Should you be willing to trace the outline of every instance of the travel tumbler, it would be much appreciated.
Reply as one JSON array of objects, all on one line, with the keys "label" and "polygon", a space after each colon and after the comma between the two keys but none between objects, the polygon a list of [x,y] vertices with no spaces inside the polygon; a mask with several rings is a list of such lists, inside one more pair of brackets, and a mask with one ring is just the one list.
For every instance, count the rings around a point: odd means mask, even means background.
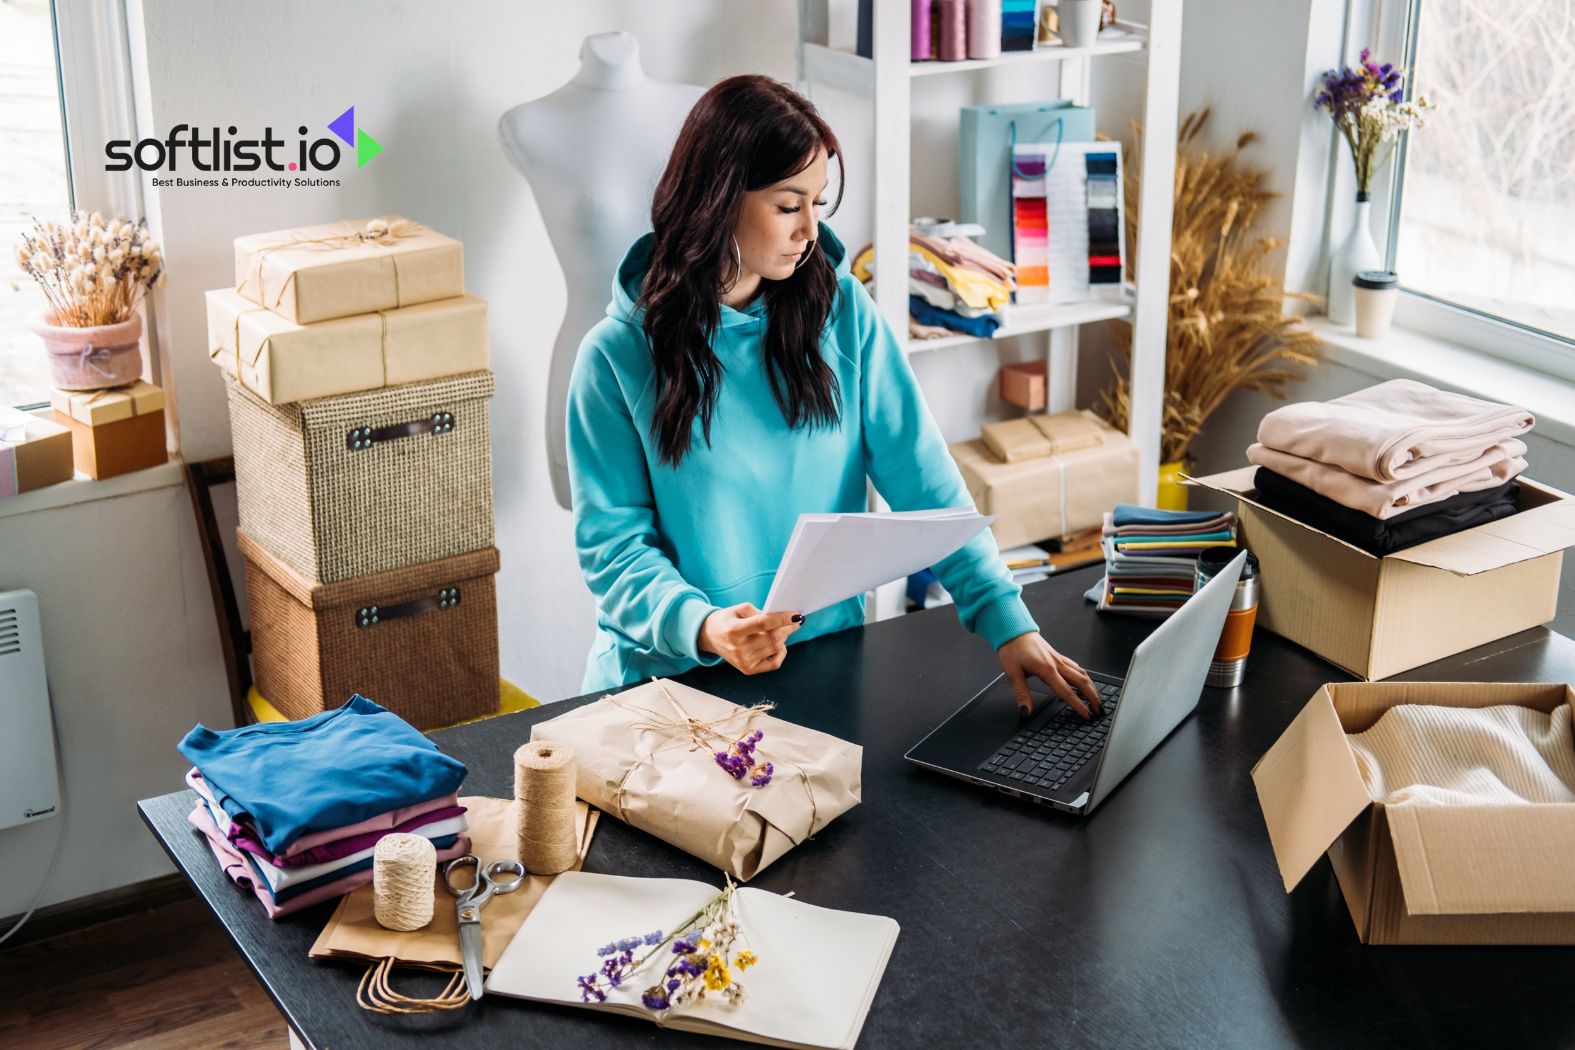
[{"label": "travel tumbler", "polygon": [[[1237,584],[1229,612],[1206,679],[1206,684],[1213,687],[1230,688],[1241,684],[1244,678],[1259,598],[1259,564],[1255,555],[1248,553]],[[1195,590],[1199,590],[1233,560],[1239,552],[1236,548],[1219,547],[1205,550],[1198,559],[1195,570]]]}]

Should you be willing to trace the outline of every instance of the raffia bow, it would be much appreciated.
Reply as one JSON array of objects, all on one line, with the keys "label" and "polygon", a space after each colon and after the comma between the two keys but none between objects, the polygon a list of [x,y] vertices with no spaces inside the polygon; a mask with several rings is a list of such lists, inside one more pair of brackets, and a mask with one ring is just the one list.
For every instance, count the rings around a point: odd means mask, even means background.
[{"label": "raffia bow", "polygon": [[[300,249],[333,250],[363,245],[394,246],[402,239],[419,235],[425,229],[420,224],[396,217],[370,219],[361,229],[322,237],[311,238],[301,235],[300,231],[292,231],[288,240],[258,249],[254,254],[255,260],[254,272],[237,286],[236,291],[244,296],[246,287],[255,281],[258,291],[257,299],[270,309],[278,309],[296,276],[292,270],[271,303],[267,302],[262,277],[263,262],[274,251]],[[394,269],[396,301],[403,302],[398,290],[399,270],[396,256]]]},{"label": "raffia bow", "polygon": [[[699,720],[690,715],[671,694],[660,679],[653,677],[653,681],[676,714],[676,718],[632,703],[621,695],[608,695],[604,699],[621,709],[645,716],[649,720],[630,723],[630,728],[674,735],[681,738],[664,747],[659,747],[642,757],[647,763],[658,753],[684,746],[688,751],[703,750],[714,752],[731,746],[734,741],[720,732],[720,727],[743,718],[747,730],[750,717],[772,711],[775,705],[769,701],[741,709],[732,714],[717,719]],[[811,808],[808,838],[812,837],[818,818],[817,802],[809,776],[798,764],[775,757],[757,747],[755,753],[768,759],[776,766],[784,766],[796,773],[805,789]],[[622,804],[627,780],[642,763],[637,761],[627,768],[617,784],[613,802],[620,820],[629,823]],[[795,846],[803,840],[793,839]]]}]

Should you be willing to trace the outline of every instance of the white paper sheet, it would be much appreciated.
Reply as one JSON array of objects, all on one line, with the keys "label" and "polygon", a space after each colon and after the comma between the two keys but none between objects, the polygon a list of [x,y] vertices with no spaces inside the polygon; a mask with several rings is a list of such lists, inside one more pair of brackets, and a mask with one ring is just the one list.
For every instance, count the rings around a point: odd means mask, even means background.
[{"label": "white paper sheet", "polygon": [[801,515],[779,565],[763,612],[796,612],[806,615],[937,563],[964,545],[994,520],[970,507],[904,512]]},{"label": "white paper sheet", "polygon": [[[736,889],[741,938],[738,945],[754,952],[761,961],[741,976],[748,993],[737,1007],[712,997],[670,1012],[662,1022],[669,1027],[790,1046],[853,1047],[899,932],[897,922],[885,917],[827,909],[761,890]],[[600,968],[596,950],[607,943],[659,929],[666,933],[698,911],[719,891],[716,887],[689,880],[632,878],[570,871],[557,876],[486,980],[487,993],[581,1006],[576,978]],[[651,1016],[640,1004],[641,995],[663,972],[652,962],[652,973],[608,991],[608,1001],[590,1008]]]}]

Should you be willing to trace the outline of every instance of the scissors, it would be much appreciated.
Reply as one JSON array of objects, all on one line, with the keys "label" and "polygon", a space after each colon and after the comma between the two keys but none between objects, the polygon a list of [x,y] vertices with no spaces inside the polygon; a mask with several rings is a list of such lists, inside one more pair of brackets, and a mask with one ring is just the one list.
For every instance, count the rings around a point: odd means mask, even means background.
[{"label": "scissors", "polygon": [[[463,965],[471,1000],[479,1000],[483,994],[483,946],[480,915],[481,907],[495,894],[509,893],[517,889],[527,872],[521,862],[500,860],[484,865],[477,856],[468,854],[447,862],[444,869],[444,880],[449,892],[456,897],[456,913]],[[473,869],[473,877],[463,886],[455,885],[455,873]]]}]

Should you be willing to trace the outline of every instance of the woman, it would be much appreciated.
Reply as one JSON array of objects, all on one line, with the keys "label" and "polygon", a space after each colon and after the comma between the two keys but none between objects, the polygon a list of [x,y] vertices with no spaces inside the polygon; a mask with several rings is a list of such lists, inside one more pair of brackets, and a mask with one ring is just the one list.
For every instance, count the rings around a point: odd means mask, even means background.
[{"label": "woman", "polygon": [[[788,87],[758,75],[720,81],[696,103],[681,131],[652,202],[652,231],[634,243],[617,271],[607,315],[581,344],[571,382],[567,436],[577,549],[583,573],[598,602],[598,634],[588,659],[583,691],[599,691],[724,660],[747,675],[782,667],[789,643],[864,623],[862,597],[808,615],[759,612],[799,514],[866,510],[866,475],[895,510],[968,506],[972,502],[895,338],[861,283],[850,274],[846,250],[820,219],[830,157],[841,158],[838,141],[810,103]],[[1098,697],[1085,672],[1042,639],[987,530],[934,567],[966,626],[994,646],[1024,713],[1033,708],[1025,676],[1038,676],[1081,715],[1089,712],[1074,691]]]}]

